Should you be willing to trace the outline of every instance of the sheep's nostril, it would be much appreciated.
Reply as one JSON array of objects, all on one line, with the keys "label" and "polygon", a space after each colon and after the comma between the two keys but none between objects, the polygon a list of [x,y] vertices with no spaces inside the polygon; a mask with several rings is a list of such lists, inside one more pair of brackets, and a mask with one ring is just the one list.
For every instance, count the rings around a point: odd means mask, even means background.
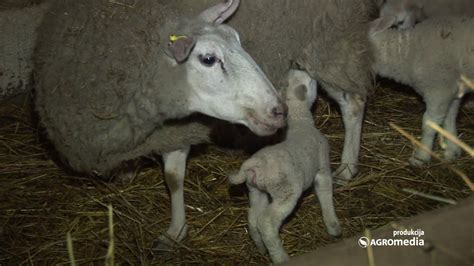
[{"label": "sheep's nostril", "polygon": [[273,108],[272,110],[272,114],[274,117],[283,116],[285,118],[286,118],[288,113],[288,109],[286,105],[284,104],[282,104],[278,106]]}]

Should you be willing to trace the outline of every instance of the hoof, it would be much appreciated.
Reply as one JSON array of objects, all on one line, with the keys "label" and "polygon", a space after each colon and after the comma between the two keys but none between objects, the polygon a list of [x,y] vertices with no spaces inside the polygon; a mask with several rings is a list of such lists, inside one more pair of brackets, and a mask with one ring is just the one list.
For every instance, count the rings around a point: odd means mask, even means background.
[{"label": "hoof", "polygon": [[339,222],[334,222],[330,224],[327,229],[328,234],[334,237],[340,237],[342,233],[342,230],[340,225]]},{"label": "hoof", "polygon": [[417,157],[413,156],[409,159],[410,166],[411,165],[417,167],[423,167],[430,161],[426,161]]},{"label": "hoof", "polygon": [[[174,251],[178,243],[187,235],[188,227],[187,225],[183,225],[181,230],[178,233],[176,230],[168,229],[167,233],[161,235],[153,242],[152,249],[151,249],[153,254],[156,255],[161,255],[169,253]],[[172,237],[174,236],[178,236],[176,238]]]},{"label": "hoof", "polygon": [[174,249],[176,245],[176,242],[172,239],[166,235],[161,235],[160,237],[153,242],[152,251],[154,255],[158,255],[166,253],[173,252]]},{"label": "hoof", "polygon": [[444,156],[446,160],[451,161],[456,159],[460,157],[462,153],[462,150],[457,146],[450,149],[446,149],[444,153]]},{"label": "hoof", "polygon": [[284,253],[272,256],[271,255],[272,264],[275,265],[281,264],[286,262],[289,261],[289,257],[287,253],[285,251]]},{"label": "hoof", "polygon": [[266,248],[263,243],[262,241],[258,242],[255,242],[258,252],[262,255],[265,255],[267,252]]},{"label": "hoof", "polygon": [[358,172],[358,170],[356,166],[351,166],[347,164],[341,164],[337,170],[333,173],[333,175],[335,178],[348,181],[353,179],[354,177]]},{"label": "hoof", "polygon": [[250,235],[256,246],[260,254],[265,255],[267,251],[262,239],[256,228],[254,229],[249,228]]}]

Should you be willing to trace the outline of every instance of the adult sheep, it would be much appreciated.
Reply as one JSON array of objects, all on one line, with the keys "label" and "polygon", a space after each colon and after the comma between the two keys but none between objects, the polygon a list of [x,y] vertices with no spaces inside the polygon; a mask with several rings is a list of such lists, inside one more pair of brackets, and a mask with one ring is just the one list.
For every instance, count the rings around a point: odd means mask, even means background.
[{"label": "adult sheep", "polygon": [[244,1],[235,16],[229,21],[230,25],[239,30],[243,44],[267,73],[274,84],[282,84],[286,73],[295,60],[302,69],[306,70],[314,80],[318,80],[331,97],[337,101],[341,108],[345,129],[345,139],[340,168],[335,172],[340,178],[351,179],[358,171],[358,158],[363,117],[367,93],[372,83],[372,79],[370,63],[371,59],[367,35],[368,23],[377,11],[376,0],[300,0],[296,1],[282,0],[262,0],[258,1]]},{"label": "adult sheep", "polygon": [[[271,134],[284,125],[285,108],[273,87],[251,58],[240,46],[238,33],[230,27],[220,24],[237,9],[240,1],[228,1],[210,8],[194,19],[179,19],[178,9],[172,2],[147,0],[138,1],[133,8],[108,1],[85,0],[75,2],[55,0],[41,27],[36,57],[37,107],[43,124],[56,148],[74,169],[83,172],[97,172],[103,174],[117,166],[121,161],[104,160],[110,155],[127,152],[138,146],[167,120],[181,118],[197,112],[229,121],[244,124],[259,135]],[[169,35],[180,35],[175,42],[168,41]]]},{"label": "adult sheep", "polygon": [[36,107],[49,137],[62,158],[76,171],[106,175],[126,161],[154,153],[164,154],[166,178],[172,194],[172,222],[167,234],[173,240],[179,241],[186,233],[182,189],[186,159],[190,145],[208,140],[209,128],[200,122],[168,124],[170,120],[186,117],[193,113],[200,113],[232,122],[244,124],[258,135],[269,135],[286,124],[286,107],[269,81],[257,65],[241,46],[238,33],[232,28],[221,23],[234,13],[240,4],[238,0],[230,0],[216,4],[192,19],[183,18],[180,3],[172,1],[141,0],[132,5],[122,2],[103,0],[87,0],[79,1],[53,0],[40,29],[35,57],[36,85]]}]

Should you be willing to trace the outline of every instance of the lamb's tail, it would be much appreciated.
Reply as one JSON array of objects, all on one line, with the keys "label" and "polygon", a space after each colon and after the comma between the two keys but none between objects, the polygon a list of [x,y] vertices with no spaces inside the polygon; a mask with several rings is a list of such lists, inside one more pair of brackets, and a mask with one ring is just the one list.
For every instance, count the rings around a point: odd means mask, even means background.
[{"label": "lamb's tail", "polygon": [[240,170],[236,173],[229,175],[229,182],[234,185],[241,184],[247,181],[254,183],[256,178],[259,167],[261,163],[259,159],[254,158],[250,158],[242,164]]},{"label": "lamb's tail", "polygon": [[246,182],[247,178],[246,172],[241,170],[236,173],[232,174],[229,175],[229,180],[230,184],[236,185],[241,184],[245,182]]}]

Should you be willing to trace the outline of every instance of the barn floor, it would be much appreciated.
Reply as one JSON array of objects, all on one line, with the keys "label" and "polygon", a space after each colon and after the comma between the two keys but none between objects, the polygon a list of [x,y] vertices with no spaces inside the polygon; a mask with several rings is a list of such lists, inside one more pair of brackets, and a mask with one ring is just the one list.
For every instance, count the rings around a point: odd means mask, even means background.
[{"label": "barn floor", "polygon": [[[186,209],[190,230],[188,236],[173,253],[150,256],[150,245],[167,227],[170,221],[170,203],[160,166],[150,161],[144,162],[140,174],[129,184],[107,183],[78,175],[56,165],[51,147],[38,132],[29,102],[22,105],[2,104],[0,110],[0,265],[30,264],[70,264],[65,235],[70,232],[73,243],[73,253],[78,263],[104,263],[109,243],[109,232],[107,206],[111,204],[114,210],[114,262],[132,264],[189,264],[193,263],[220,264],[256,264],[269,263],[268,258],[258,253],[246,230],[247,195],[242,187],[228,188],[226,174],[237,169],[248,155],[242,151],[209,146],[194,152],[189,162],[185,190]],[[335,205],[343,230],[343,238],[351,237],[365,230],[377,228],[390,222],[448,205],[402,191],[407,188],[457,201],[473,194],[462,179],[448,169],[448,165],[458,168],[472,178],[474,167],[472,159],[466,155],[451,164],[435,162],[428,168],[419,169],[409,166],[407,161],[412,152],[412,145],[387,124],[393,122],[416,136],[420,135],[421,120],[424,105],[411,90],[399,92],[385,87],[376,89],[370,97],[365,123],[360,160],[361,164],[360,174],[349,184],[335,187]],[[340,240],[330,237],[324,229],[317,201],[312,193],[307,193],[300,205],[280,231],[284,244],[291,255],[299,255]],[[317,123],[332,145],[331,161],[335,170],[339,160],[344,134],[337,106],[326,102],[327,97],[317,101]],[[458,119],[461,140],[474,147],[474,111],[462,109]]]}]

